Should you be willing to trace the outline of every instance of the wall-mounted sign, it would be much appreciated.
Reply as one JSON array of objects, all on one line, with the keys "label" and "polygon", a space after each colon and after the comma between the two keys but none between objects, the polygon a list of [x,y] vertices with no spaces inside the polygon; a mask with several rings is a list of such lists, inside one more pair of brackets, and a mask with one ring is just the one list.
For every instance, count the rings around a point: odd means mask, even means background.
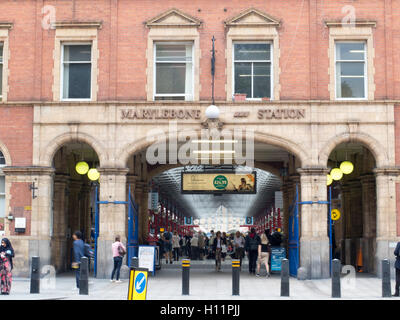
[{"label": "wall-mounted sign", "polygon": [[209,172],[182,172],[181,181],[181,192],[184,194],[216,193],[227,193],[250,194],[256,194],[256,172],[246,173],[239,173],[237,174],[233,172],[229,173],[223,172],[207,173]]},{"label": "wall-mounted sign", "polygon": [[148,209],[151,210],[158,210],[158,200],[159,202],[158,192],[150,192],[148,195]]},{"label": "wall-mounted sign", "polygon": [[25,218],[17,217],[19,218],[15,218],[15,223],[14,228],[15,232],[20,233],[24,233],[26,228],[26,218]]},{"label": "wall-mounted sign", "polygon": [[283,209],[283,192],[281,191],[276,191],[275,194],[275,208],[278,209],[278,208]]},{"label": "wall-mounted sign", "polygon": [[168,119],[166,120],[175,119],[179,119],[184,120],[194,119],[199,120],[201,117],[201,109],[173,108],[174,109],[166,108],[161,108],[157,109],[153,108],[128,108],[126,109],[121,109],[121,120],[127,119],[130,120],[155,120]]}]

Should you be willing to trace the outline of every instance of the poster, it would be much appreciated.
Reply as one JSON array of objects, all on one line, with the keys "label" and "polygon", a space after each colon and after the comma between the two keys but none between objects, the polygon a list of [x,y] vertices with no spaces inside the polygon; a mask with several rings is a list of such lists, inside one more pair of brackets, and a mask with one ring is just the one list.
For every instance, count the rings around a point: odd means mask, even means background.
[{"label": "poster", "polygon": [[153,273],[154,275],[155,257],[155,246],[139,246],[138,258],[139,260],[139,268],[144,268]]},{"label": "poster", "polygon": [[182,172],[181,182],[182,186],[182,193],[190,194],[203,193],[227,193],[250,194],[256,194],[256,172],[246,173],[238,173],[230,172],[232,173],[218,172],[214,173],[196,172]]},{"label": "poster", "polygon": [[286,252],[285,247],[271,247],[271,271],[281,271],[281,263],[282,259],[286,258]]}]

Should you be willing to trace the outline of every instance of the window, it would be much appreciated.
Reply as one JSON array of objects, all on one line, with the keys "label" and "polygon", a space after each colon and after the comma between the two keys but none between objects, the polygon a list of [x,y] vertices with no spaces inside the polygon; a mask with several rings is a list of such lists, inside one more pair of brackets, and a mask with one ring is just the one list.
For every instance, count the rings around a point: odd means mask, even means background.
[{"label": "window", "polygon": [[61,83],[62,97],[64,99],[87,99],[87,100],[91,99],[91,71],[92,67],[91,58],[92,54],[91,49],[91,44],[63,44],[62,49],[62,79]]},{"label": "window", "polygon": [[193,43],[156,43],[155,48],[155,89],[154,100],[193,100],[193,84],[194,80],[193,55]]},{"label": "window", "polygon": [[363,42],[336,42],[335,57],[336,55],[336,98],[341,99],[362,99],[367,98],[366,87],[367,89],[366,68],[366,44]]},{"label": "window", "polygon": [[1,168],[5,166],[5,158],[2,152],[0,150],[0,218],[4,218],[5,216],[5,177],[2,173],[2,172]]},{"label": "window", "polygon": [[3,43],[0,42],[0,100],[2,97],[2,86],[3,70]]},{"label": "window", "polygon": [[247,94],[246,99],[261,98],[271,98],[271,83],[272,85],[271,76],[272,75],[271,68],[271,44],[265,43],[235,43],[234,46],[233,58],[234,62],[234,75],[233,73],[234,91],[235,94]]}]

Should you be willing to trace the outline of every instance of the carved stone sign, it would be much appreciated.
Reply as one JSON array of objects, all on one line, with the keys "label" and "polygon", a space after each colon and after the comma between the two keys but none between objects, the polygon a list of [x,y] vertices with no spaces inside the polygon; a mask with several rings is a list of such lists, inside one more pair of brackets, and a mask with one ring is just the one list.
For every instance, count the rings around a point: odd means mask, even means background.
[{"label": "carved stone sign", "polygon": [[174,119],[192,119],[199,120],[201,117],[201,109],[190,109],[182,108],[176,109],[162,108],[158,109],[150,108],[143,108],[141,109],[121,109],[121,120],[127,119],[132,120],[150,120],[165,119],[169,120]]}]

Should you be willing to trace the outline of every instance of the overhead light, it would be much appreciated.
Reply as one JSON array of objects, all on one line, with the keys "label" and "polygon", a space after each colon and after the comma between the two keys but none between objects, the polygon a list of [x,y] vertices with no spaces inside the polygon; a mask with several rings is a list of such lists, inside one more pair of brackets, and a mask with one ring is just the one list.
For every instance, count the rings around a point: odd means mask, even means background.
[{"label": "overhead light", "polygon": [[219,117],[220,111],[218,107],[214,105],[211,105],[206,109],[205,114],[208,119],[218,119]]},{"label": "overhead light", "polygon": [[77,173],[81,175],[85,175],[89,170],[89,166],[85,161],[81,161],[77,163],[75,168]]},{"label": "overhead light", "polygon": [[339,168],[335,168],[331,170],[330,174],[333,180],[339,180],[343,177],[343,173]]},{"label": "overhead light", "polygon": [[345,162],[342,162],[340,166],[340,170],[345,174],[349,174],[353,172],[354,168],[354,164],[353,166],[352,162],[348,161],[343,161]]},{"label": "overhead light", "polygon": [[331,175],[329,174],[327,174],[327,184],[328,186],[332,184],[333,180]]},{"label": "overhead light", "polygon": [[88,174],[88,178],[92,181],[95,181],[99,179],[100,175],[100,174],[96,168],[93,168],[89,170],[87,176]]}]

